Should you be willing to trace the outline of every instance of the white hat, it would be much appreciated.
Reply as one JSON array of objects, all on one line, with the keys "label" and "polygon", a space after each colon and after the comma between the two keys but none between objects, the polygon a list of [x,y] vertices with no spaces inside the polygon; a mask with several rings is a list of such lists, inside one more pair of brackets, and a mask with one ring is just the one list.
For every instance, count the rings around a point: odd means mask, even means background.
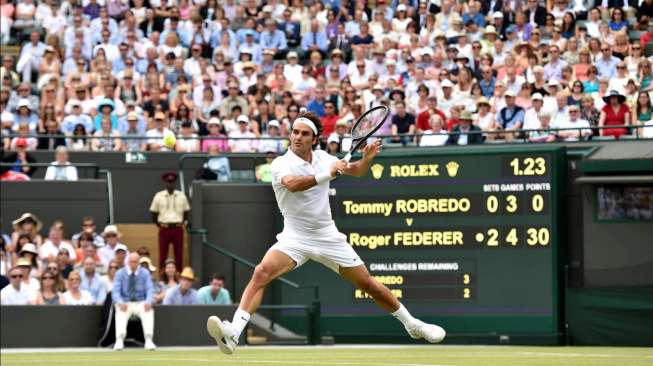
[{"label": "white hat", "polygon": [[393,59],[387,59],[385,63],[387,65],[396,65],[396,61]]},{"label": "white hat", "polygon": [[555,79],[550,79],[548,82],[548,86],[558,86],[560,85],[559,82]]},{"label": "white hat", "polygon": [[38,255],[38,252],[35,245],[32,243],[26,243],[28,244],[24,244],[21,249],[20,252],[21,253],[25,252],[30,253],[37,255]]},{"label": "white hat", "polygon": [[25,98],[22,98],[18,101],[16,109],[17,108],[18,109],[22,107],[26,107],[30,109],[31,109],[29,100]]},{"label": "white hat", "polygon": [[398,11],[396,12],[402,11],[406,11],[407,9],[405,4],[399,4],[396,9]]},{"label": "white hat", "polygon": [[221,125],[220,121],[217,117],[214,117],[210,118],[207,125],[213,125],[211,124]]},{"label": "white hat", "polygon": [[102,233],[102,235],[105,235],[109,233],[114,233],[119,236],[121,236],[121,234],[115,225],[107,225],[104,229]]},{"label": "white hat", "polygon": [[5,122],[14,122],[14,115],[6,110],[0,114],[0,121]]},{"label": "white hat", "polygon": [[497,11],[493,13],[493,18],[503,18],[504,16],[502,12],[498,11]]},{"label": "white hat", "polygon": [[420,50],[420,54],[422,55],[426,55],[433,56],[433,50],[431,48],[427,47],[422,47]]},{"label": "white hat", "polygon": [[114,252],[118,252],[120,250],[124,250],[122,251],[128,252],[128,249],[126,245],[121,243],[120,243],[116,245],[114,249]]},{"label": "white hat", "polygon": [[448,79],[444,79],[440,84],[440,85],[442,88],[447,87],[452,88],[454,86],[452,82]]},{"label": "white hat", "polygon": [[338,143],[340,142],[338,136],[334,134],[332,134],[328,137],[327,142],[327,143],[331,143],[333,142]]},{"label": "white hat", "polygon": [[245,115],[240,114],[236,119],[237,122],[240,123],[245,123],[249,124],[249,118]]},{"label": "white hat", "polygon": [[268,123],[268,128],[270,127],[274,127],[279,128],[280,126],[279,122],[276,120],[270,120]]},{"label": "white hat", "polygon": [[266,13],[271,13],[273,11],[272,6],[268,5],[265,5],[262,9],[263,12]]},{"label": "white hat", "polygon": [[288,51],[287,58],[298,58],[298,56],[297,52],[293,51],[290,51],[289,53]]},{"label": "white hat", "polygon": [[515,97],[516,95],[516,94],[513,90],[509,89],[507,89],[504,94],[505,97]]},{"label": "white hat", "polygon": [[532,98],[533,102],[534,100],[538,100],[542,101],[543,99],[543,95],[542,97],[541,93],[534,93],[531,98]]}]

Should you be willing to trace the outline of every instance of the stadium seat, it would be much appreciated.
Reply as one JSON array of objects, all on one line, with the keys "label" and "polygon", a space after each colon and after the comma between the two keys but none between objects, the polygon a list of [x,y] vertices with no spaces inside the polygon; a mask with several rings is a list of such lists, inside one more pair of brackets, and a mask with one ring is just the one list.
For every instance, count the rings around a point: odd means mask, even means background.
[{"label": "stadium seat", "polygon": [[649,57],[653,55],[653,42],[651,42],[647,44],[644,51],[646,53],[644,53],[646,57]]}]

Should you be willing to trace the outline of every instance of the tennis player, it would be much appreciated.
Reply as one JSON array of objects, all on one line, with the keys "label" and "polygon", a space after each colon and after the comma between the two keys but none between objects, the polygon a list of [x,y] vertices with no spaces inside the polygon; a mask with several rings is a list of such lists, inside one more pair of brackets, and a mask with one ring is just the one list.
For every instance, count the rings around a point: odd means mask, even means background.
[{"label": "tennis player", "polygon": [[278,242],[270,248],[257,266],[243,294],[232,321],[222,321],[216,316],[211,316],[207,322],[207,329],[223,353],[232,354],[236,348],[240,335],[250,318],[260,305],[265,288],[272,280],[300,266],[310,259],[320,263],[331,269],[371,296],[378,306],[390,313],[403,324],[410,337],[417,339],[423,338],[429,342],[436,343],[442,341],[446,334],[443,328],[423,322],[413,317],[409,312],[392,294],[390,290],[371,276],[363,262],[346,240],[346,236],[338,231],[331,216],[328,193],[330,181],[336,178],[338,172],[353,176],[363,176],[368,170],[374,158],[381,150],[380,140],[363,147],[361,159],[349,164],[332,156],[321,150],[313,150],[319,140],[321,125],[318,117],[308,111],[300,115],[293,123],[288,151],[274,160],[271,165],[273,177],[272,184],[279,208],[284,218],[284,229],[277,237]]}]

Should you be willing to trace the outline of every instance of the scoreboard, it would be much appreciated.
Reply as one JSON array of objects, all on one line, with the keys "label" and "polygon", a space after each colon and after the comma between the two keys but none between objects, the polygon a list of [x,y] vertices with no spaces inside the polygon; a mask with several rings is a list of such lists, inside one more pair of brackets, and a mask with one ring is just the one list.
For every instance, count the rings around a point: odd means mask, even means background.
[{"label": "scoreboard", "polygon": [[[558,222],[562,181],[566,167],[564,147],[466,148],[418,151],[411,153],[383,151],[364,178],[342,177],[332,182],[330,191],[332,214],[337,226],[366,264],[371,274],[388,288],[415,314],[441,323],[453,333],[502,333],[556,334],[558,330],[558,258],[560,231]],[[367,294],[346,284],[325,284],[324,279],[314,281],[334,296],[323,300],[324,317],[370,314],[380,314]]]}]

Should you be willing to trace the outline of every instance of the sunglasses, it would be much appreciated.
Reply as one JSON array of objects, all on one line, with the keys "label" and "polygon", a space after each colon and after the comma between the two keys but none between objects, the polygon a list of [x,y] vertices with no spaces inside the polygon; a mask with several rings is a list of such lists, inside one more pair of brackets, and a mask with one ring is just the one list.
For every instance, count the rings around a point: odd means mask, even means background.
[{"label": "sunglasses", "polygon": [[298,109],[290,109],[289,112],[298,112]]},{"label": "sunglasses", "polygon": [[47,267],[48,270],[57,271],[58,271],[58,267]]},{"label": "sunglasses", "polygon": [[23,275],[19,274],[15,274],[17,275],[11,275],[10,278],[23,278]]},{"label": "sunglasses", "polygon": [[69,281],[81,281],[81,279],[79,278],[69,278]]},{"label": "sunglasses", "polygon": [[43,277],[43,280],[54,280],[54,277],[50,276],[45,276],[47,277]]}]

